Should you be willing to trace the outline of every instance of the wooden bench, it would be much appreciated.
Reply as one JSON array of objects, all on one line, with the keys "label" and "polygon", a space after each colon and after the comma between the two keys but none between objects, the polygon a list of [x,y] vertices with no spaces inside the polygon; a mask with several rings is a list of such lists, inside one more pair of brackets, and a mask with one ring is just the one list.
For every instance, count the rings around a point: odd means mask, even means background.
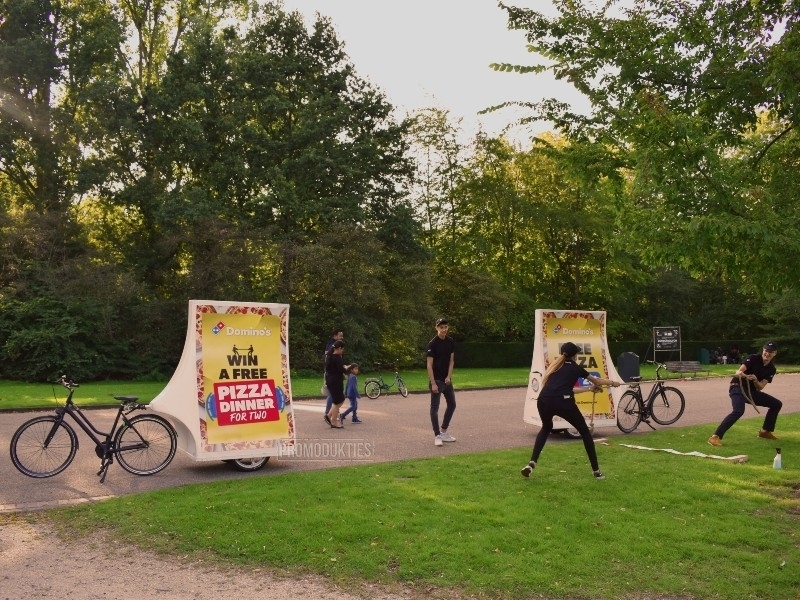
[{"label": "wooden bench", "polygon": [[711,371],[703,366],[699,361],[668,361],[665,363],[667,371],[674,373],[685,374],[689,374],[696,376],[702,373],[706,377],[710,376]]}]

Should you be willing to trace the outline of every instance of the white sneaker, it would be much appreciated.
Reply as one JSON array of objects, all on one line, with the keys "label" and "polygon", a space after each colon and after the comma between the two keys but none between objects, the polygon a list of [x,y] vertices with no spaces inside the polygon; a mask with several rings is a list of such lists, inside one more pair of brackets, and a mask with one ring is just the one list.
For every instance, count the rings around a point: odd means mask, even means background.
[{"label": "white sneaker", "polygon": [[443,444],[443,439],[442,434],[440,434],[435,436],[434,443],[435,446],[442,446]]},{"label": "white sneaker", "polygon": [[441,433],[441,437],[442,441],[447,442],[455,442],[456,438],[446,431],[445,431]]}]

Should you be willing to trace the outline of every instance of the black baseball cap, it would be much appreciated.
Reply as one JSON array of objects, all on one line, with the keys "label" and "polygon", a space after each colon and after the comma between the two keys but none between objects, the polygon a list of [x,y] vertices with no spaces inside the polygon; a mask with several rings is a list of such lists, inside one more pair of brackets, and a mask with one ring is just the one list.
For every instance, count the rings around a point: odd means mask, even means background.
[{"label": "black baseball cap", "polygon": [[438,318],[436,322],[436,326],[443,325],[449,325],[449,323],[447,319],[445,318]]},{"label": "black baseball cap", "polygon": [[333,343],[332,347],[335,348],[342,348],[345,346],[345,342],[342,340],[337,340]]},{"label": "black baseball cap", "polygon": [[561,354],[565,355],[569,357],[576,355],[581,349],[575,344],[571,342],[567,342],[561,346]]},{"label": "black baseball cap", "polygon": [[776,352],[778,351],[778,347],[777,343],[773,341],[768,341],[770,342],[765,343],[763,347],[764,350],[767,350],[771,352]]}]

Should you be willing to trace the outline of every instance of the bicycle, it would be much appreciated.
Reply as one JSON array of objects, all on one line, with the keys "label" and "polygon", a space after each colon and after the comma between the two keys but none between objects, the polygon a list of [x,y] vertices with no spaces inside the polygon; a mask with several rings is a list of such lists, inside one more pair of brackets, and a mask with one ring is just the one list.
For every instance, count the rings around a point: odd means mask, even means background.
[{"label": "bicycle", "polygon": [[[400,393],[404,398],[408,396],[408,388],[400,375],[396,365],[382,365],[394,369],[394,378],[390,383],[386,383],[380,373],[377,378],[371,378],[366,380],[364,387],[365,395],[371,399],[375,399],[379,397],[382,392],[388,392],[396,385]],[[375,365],[380,368],[381,365]]]},{"label": "bicycle", "polygon": [[623,433],[632,433],[642,421],[654,430],[649,420],[651,418],[660,425],[670,425],[676,422],[682,415],[685,409],[685,398],[682,392],[676,388],[666,385],[659,372],[667,366],[653,361],[646,362],[656,365],[656,380],[645,401],[641,388],[641,376],[631,377],[630,389],[623,394],[618,405],[617,416],[617,426]]},{"label": "bicycle", "polygon": [[147,409],[146,405],[138,403],[138,398],[134,396],[113,396],[120,404],[110,432],[104,432],[95,427],[85,412],[73,402],[73,393],[79,385],[63,376],[54,384],[60,384],[69,391],[65,404],[55,409],[55,415],[40,416],[23,423],[12,436],[10,447],[11,458],[14,465],[21,473],[34,478],[45,478],[55,476],[63,471],[72,463],[78,448],[78,438],[74,429],[66,420],[67,416],[71,417],[95,443],[95,452],[102,462],[97,475],[101,477],[100,482],[104,483],[107,472],[115,457],[122,468],[130,473],[143,476],[155,474],[167,467],[174,457],[177,447],[177,433],[172,425],[163,417],[151,414],[128,417],[131,412]]}]

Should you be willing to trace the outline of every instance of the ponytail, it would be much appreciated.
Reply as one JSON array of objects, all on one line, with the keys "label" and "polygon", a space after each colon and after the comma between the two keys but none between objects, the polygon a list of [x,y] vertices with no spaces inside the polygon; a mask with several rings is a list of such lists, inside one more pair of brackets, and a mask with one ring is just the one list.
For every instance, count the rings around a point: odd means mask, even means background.
[{"label": "ponytail", "polygon": [[562,367],[567,358],[568,358],[566,354],[560,354],[550,365],[547,369],[543,377],[541,389],[543,390],[550,375]]}]

